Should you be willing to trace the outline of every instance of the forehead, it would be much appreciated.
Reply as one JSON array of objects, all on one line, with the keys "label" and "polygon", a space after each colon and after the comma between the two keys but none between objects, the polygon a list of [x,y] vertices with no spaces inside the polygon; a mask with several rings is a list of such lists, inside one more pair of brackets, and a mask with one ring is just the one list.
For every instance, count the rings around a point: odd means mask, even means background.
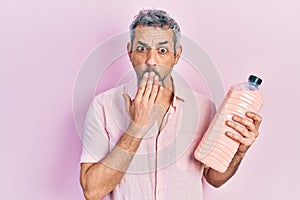
[{"label": "forehead", "polygon": [[172,29],[168,28],[153,27],[143,26],[137,26],[135,29],[135,34],[134,43],[138,41],[141,41],[147,43],[151,43],[156,42],[154,43],[168,41],[169,43],[173,43],[173,33]]}]

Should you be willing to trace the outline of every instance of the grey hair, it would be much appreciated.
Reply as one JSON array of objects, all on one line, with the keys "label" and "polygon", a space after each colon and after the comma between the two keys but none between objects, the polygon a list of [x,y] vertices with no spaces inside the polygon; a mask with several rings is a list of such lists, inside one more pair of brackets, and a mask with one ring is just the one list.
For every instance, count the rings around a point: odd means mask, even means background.
[{"label": "grey hair", "polygon": [[152,27],[158,27],[165,28],[165,27],[169,28],[173,30],[174,51],[174,54],[176,54],[176,50],[179,46],[181,43],[181,33],[180,28],[177,22],[172,18],[166,12],[162,10],[152,9],[144,9],[139,11],[139,14],[135,16],[133,21],[130,26],[130,40],[131,44],[130,51],[132,51],[133,46],[132,48],[133,41],[135,37],[135,29],[138,25],[142,25]]}]

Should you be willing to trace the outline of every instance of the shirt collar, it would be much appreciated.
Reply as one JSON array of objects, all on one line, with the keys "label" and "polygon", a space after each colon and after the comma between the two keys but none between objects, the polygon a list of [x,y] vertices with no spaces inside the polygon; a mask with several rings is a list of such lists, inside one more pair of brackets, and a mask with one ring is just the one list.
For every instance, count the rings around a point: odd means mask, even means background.
[{"label": "shirt collar", "polygon": [[188,89],[186,81],[182,80],[184,79],[182,78],[177,75],[172,75],[173,84],[174,90],[174,96],[175,96],[183,100],[183,101],[187,100],[188,95],[187,92]]}]

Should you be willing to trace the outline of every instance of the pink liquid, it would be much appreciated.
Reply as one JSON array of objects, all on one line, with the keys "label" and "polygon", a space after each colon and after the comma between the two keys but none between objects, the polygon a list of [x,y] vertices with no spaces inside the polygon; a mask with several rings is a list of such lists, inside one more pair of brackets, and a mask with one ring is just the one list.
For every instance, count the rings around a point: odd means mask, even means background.
[{"label": "pink liquid", "polygon": [[236,132],[235,130],[227,126],[226,123],[227,120],[232,120],[232,115],[238,115],[244,118],[246,117],[245,114],[248,111],[258,112],[263,104],[262,98],[260,92],[257,90],[244,90],[240,91],[234,90],[234,87],[232,87],[227,94],[223,102],[198,146],[194,153],[195,158],[200,161],[204,164],[220,172],[225,172],[229,165],[239,146],[239,143],[226,136],[225,133],[228,131],[232,132]]}]

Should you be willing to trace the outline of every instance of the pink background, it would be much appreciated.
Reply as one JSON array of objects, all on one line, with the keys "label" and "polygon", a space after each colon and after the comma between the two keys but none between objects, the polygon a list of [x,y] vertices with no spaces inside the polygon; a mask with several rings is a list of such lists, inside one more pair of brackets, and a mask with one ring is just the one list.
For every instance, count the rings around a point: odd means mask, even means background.
[{"label": "pink background", "polygon": [[19,199],[68,200],[83,199],[79,183],[79,161],[81,149],[81,143],[74,124],[72,114],[72,94],[75,81],[81,65],[95,46],[112,36],[126,31],[130,22],[139,9],[155,7],[167,10],[180,24],[184,35],[191,38],[205,49],[215,64],[222,78],[226,90],[231,85],[245,80],[252,71],[263,78],[262,91],[266,102],[260,114],[265,118],[260,130],[261,135],[249,152],[235,177],[218,190],[207,186],[206,197],[212,200],[227,199],[234,200],[267,199],[278,200],[285,199],[292,200],[299,199],[299,182],[300,174],[299,149],[300,135],[298,130],[299,116],[299,90],[298,85],[300,33],[300,5],[299,1],[255,0],[244,2],[236,0],[218,1],[162,1],[100,1],[70,1],[30,0],[24,1],[2,0],[0,4],[0,70],[0,80],[1,102],[0,106],[1,134],[0,144],[1,166],[0,177],[1,199],[15,200]]}]

